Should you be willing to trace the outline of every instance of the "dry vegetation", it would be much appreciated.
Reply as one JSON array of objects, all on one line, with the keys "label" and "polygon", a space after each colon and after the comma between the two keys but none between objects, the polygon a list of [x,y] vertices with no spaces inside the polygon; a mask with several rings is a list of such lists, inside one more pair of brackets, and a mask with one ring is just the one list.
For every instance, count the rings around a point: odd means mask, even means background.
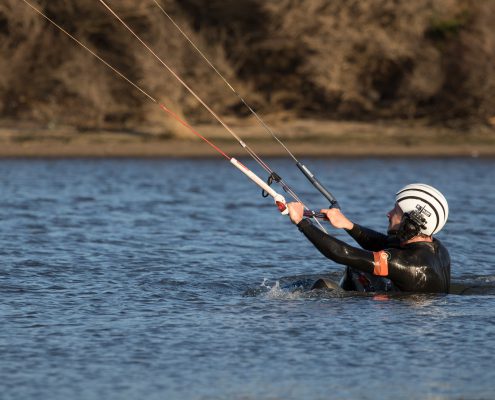
[{"label": "dry vegetation", "polygon": [[[264,115],[282,115],[289,119],[302,118],[366,121],[406,119],[436,125],[463,127],[485,124],[495,115],[495,28],[495,0],[276,0],[162,0],[161,4],[208,55],[237,90]],[[29,121],[47,126],[70,125],[80,130],[109,129],[149,132],[179,132],[152,103],[53,27],[19,0],[2,0],[0,8],[0,118],[4,121]],[[71,33],[152,94],[191,121],[203,123],[212,120],[206,112],[152,56],[118,24],[96,0],[38,0],[36,4]],[[194,52],[151,0],[113,0],[109,2],[142,37],[220,114],[237,118],[247,116],[246,111],[237,99]]]}]

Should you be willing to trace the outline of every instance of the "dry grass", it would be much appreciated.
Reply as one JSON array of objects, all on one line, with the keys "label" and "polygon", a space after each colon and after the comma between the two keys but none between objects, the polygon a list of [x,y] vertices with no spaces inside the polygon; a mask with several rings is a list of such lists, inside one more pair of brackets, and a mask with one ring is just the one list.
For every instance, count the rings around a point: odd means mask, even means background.
[{"label": "dry grass", "polygon": [[[495,32],[493,28],[495,1],[463,0],[337,0],[281,0],[268,2],[261,0],[178,0],[161,2],[193,40],[205,51],[231,83],[263,115],[282,115],[290,120],[299,117],[369,121],[392,119],[418,120],[463,128],[484,123],[495,116]],[[171,132],[177,136],[190,135],[164,115],[156,106],[42,19],[19,0],[2,0],[0,11],[0,118],[33,121],[46,126],[70,125],[81,131],[107,129],[135,131],[156,134]],[[213,120],[196,100],[95,1],[40,0],[36,3],[50,16],[155,97],[192,122],[207,123]],[[238,100],[191,49],[152,1],[113,0],[109,2],[161,57],[175,69],[220,115],[243,118],[247,113]]]}]

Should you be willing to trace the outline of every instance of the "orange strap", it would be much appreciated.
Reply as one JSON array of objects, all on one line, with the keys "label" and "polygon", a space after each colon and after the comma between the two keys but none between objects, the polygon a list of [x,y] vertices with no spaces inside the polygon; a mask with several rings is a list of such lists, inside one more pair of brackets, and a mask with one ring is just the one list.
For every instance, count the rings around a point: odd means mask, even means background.
[{"label": "orange strap", "polygon": [[373,274],[379,276],[387,276],[388,274],[388,254],[384,251],[378,251],[380,252],[375,252],[373,253],[374,257],[374,269]]}]

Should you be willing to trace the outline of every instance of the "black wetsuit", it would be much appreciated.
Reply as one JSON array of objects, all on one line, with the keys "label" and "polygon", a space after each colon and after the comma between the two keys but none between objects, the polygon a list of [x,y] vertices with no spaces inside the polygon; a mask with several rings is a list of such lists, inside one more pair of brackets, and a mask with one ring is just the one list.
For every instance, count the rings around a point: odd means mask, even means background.
[{"label": "black wetsuit", "polygon": [[344,290],[373,291],[394,291],[436,293],[448,293],[450,285],[450,257],[446,248],[436,239],[431,242],[415,242],[401,246],[396,236],[382,234],[355,224],[352,230],[347,231],[357,242],[362,248],[353,247],[323,232],[312,224],[309,219],[303,219],[297,226],[322,254],[334,261],[348,266],[340,285]]}]

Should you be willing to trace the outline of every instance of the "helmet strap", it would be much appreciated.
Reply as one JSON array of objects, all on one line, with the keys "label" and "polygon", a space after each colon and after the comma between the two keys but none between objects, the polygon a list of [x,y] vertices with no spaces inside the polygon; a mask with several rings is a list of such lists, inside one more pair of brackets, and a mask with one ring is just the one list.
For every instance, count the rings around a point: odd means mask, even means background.
[{"label": "helmet strap", "polygon": [[421,214],[421,212],[415,210],[410,212],[404,213],[400,224],[397,233],[397,237],[403,242],[407,241],[420,234],[422,229],[426,229],[426,220]]}]

